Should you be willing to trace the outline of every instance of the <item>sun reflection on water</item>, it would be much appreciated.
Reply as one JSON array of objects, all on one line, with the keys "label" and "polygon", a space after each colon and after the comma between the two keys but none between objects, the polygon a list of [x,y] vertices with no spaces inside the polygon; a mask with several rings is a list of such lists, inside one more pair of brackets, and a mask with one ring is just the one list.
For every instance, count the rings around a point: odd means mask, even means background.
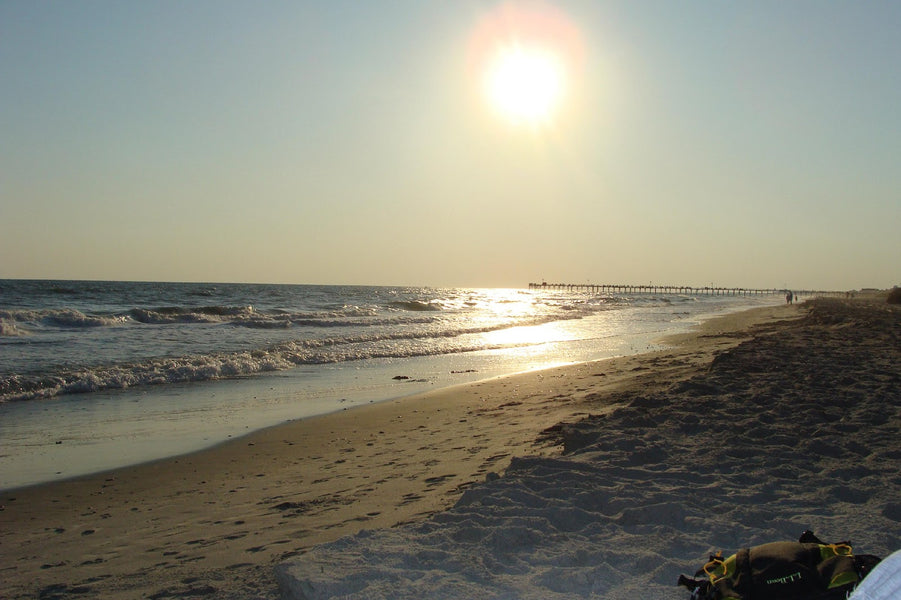
[{"label": "sun reflection on water", "polygon": [[492,347],[503,346],[510,346],[514,347],[531,346],[569,340],[573,339],[572,335],[564,331],[555,323],[543,324],[545,325],[517,327],[484,333],[485,344]]}]

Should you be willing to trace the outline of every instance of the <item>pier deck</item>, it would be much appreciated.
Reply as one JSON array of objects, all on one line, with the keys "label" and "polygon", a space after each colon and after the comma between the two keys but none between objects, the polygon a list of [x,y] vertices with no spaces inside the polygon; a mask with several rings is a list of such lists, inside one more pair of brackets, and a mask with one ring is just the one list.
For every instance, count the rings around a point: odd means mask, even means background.
[{"label": "pier deck", "polygon": [[[529,290],[574,291],[582,291],[595,294],[664,294],[689,295],[752,296],[786,294],[790,289],[765,288],[723,287],[708,286],[702,287],[679,285],[661,285],[605,284],[585,283],[581,284],[569,283],[554,283],[542,282],[528,284]],[[845,295],[844,291],[796,290],[792,289],[793,296],[821,296],[828,295],[832,296]]]}]

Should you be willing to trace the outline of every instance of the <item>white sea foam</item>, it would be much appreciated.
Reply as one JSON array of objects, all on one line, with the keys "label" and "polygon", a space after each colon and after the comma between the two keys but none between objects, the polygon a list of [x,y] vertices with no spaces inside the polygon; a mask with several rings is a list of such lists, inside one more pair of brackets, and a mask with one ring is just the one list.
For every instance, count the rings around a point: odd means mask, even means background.
[{"label": "white sea foam", "polygon": [[4,317],[0,317],[0,337],[15,337],[25,335],[27,333],[18,328],[15,321]]}]

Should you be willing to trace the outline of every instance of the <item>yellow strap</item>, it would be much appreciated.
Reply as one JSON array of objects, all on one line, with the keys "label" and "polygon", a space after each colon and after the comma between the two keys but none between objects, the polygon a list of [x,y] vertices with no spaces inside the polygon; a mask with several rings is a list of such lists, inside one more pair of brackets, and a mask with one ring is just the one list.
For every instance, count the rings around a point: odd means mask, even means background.
[{"label": "yellow strap", "polygon": [[838,544],[820,544],[821,559],[823,560],[837,556],[852,556],[853,552],[851,546],[845,543]]},{"label": "yellow strap", "polygon": [[717,581],[726,577],[734,571],[735,555],[723,560],[722,551],[718,551],[716,555],[712,556],[710,561],[703,567],[704,572],[708,575],[712,583],[716,583]]}]

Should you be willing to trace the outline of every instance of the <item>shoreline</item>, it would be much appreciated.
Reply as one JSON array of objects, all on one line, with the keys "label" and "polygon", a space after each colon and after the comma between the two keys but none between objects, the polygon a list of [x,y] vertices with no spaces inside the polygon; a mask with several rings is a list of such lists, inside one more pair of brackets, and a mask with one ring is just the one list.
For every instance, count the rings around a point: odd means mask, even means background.
[{"label": "shoreline", "polygon": [[[53,481],[61,481],[194,453],[266,428],[297,420],[341,411],[353,407],[404,398],[460,385],[538,370],[598,360],[650,350],[665,333],[640,328],[611,339],[557,341],[520,357],[496,358],[492,349],[457,355],[419,356],[396,363],[379,359],[367,360],[355,367],[334,365],[322,372],[295,374],[278,372],[244,380],[228,379],[196,386],[135,388],[46,401],[28,401],[0,406],[0,436],[9,435],[7,453],[0,453],[0,493]],[[665,330],[686,331],[696,322],[752,308],[732,306],[660,323]],[[581,327],[592,322],[577,320]],[[399,382],[397,375],[408,376]],[[602,321],[594,326],[607,327]]]},{"label": "shoreline", "polygon": [[558,456],[561,446],[548,431],[598,412],[597,399],[623,387],[667,385],[704,367],[714,355],[750,337],[748,327],[798,317],[799,308],[777,305],[724,315],[702,323],[695,331],[677,336],[678,346],[650,353],[553,368],[452,387],[271,427],[196,453],[81,477],[0,493],[0,543],[4,565],[0,570],[11,597],[31,597],[82,589],[111,598],[135,598],[155,594],[206,594],[218,597],[277,598],[272,566],[307,552],[313,547],[365,529],[381,529],[418,521],[453,506],[468,488],[505,471],[515,456]]}]

